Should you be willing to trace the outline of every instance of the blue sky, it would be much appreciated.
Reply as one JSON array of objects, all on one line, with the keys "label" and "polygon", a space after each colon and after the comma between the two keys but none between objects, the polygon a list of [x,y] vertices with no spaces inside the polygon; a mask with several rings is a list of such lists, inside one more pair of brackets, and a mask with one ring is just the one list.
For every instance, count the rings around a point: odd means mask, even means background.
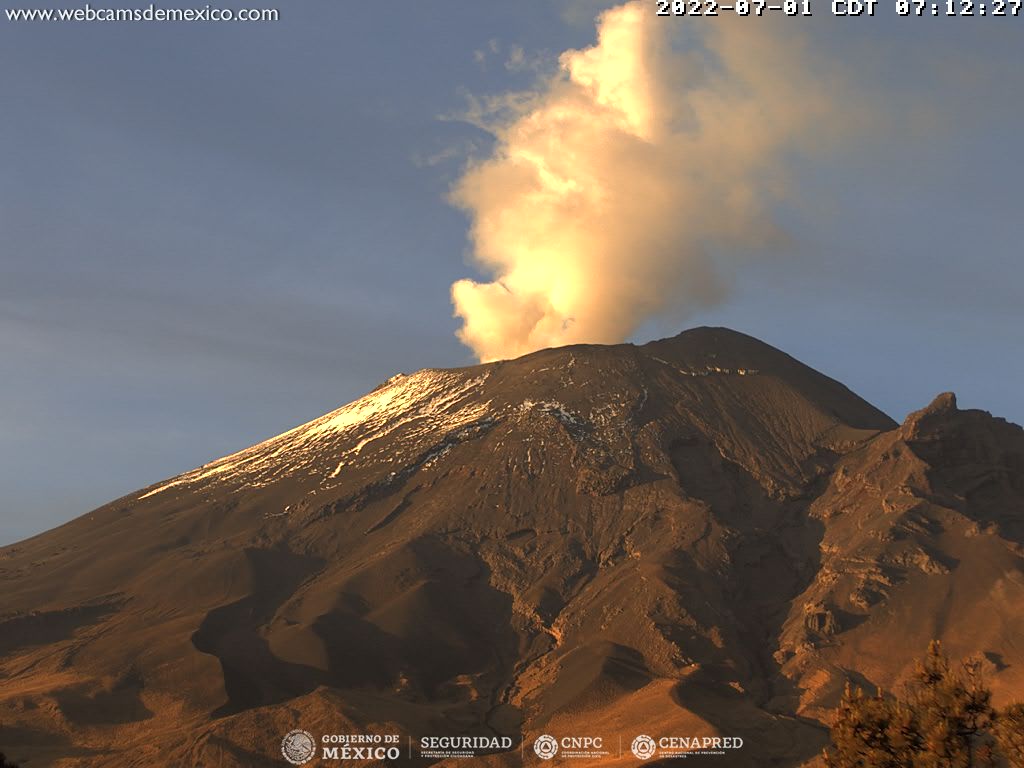
[{"label": "blue sky", "polygon": [[[281,21],[262,24],[14,24],[0,20],[0,152],[0,490],[0,544],[42,531],[123,494],[271,436],[349,401],[399,371],[472,363],[473,355],[456,340],[449,286],[462,277],[486,278],[468,260],[467,216],[446,201],[469,156],[487,156],[493,137],[457,118],[469,99],[532,87],[537,72],[505,65],[515,45],[547,72],[561,51],[593,44],[596,2],[473,3],[452,1],[376,3],[305,0],[281,5]],[[731,290],[718,306],[648,320],[634,335],[640,341],[701,324],[722,324],[759,336],[848,385],[899,420],[943,390],[957,391],[962,407],[979,407],[1021,423],[1024,336],[1020,128],[1024,121],[1024,18],[901,18],[884,6],[875,19],[834,19],[820,2],[812,20],[784,20],[811,40],[814,59],[845,70],[876,115],[870,130],[811,160],[792,159],[792,196],[772,210],[786,243],[722,262]],[[715,23],[713,19],[667,20],[671,24]]]}]

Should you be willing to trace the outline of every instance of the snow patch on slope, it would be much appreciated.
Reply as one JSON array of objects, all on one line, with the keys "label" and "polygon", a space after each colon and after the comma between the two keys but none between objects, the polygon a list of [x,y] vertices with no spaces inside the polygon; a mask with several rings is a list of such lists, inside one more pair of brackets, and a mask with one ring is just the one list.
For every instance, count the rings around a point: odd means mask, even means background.
[{"label": "snow patch on slope", "polygon": [[414,451],[419,442],[439,433],[445,433],[486,417],[490,403],[466,402],[488,377],[489,373],[470,378],[458,373],[427,369],[408,376],[396,376],[365,396],[324,416],[242,451],[217,460],[160,485],[139,497],[143,499],[177,486],[188,485],[211,479],[224,480],[243,480],[251,486],[264,485],[276,479],[304,471],[315,475],[326,456],[333,470],[325,477],[332,480],[340,475],[349,458],[361,453],[372,443],[402,429],[399,447],[387,460],[401,458],[403,445]]},{"label": "snow patch on slope", "polygon": [[691,377],[704,377],[715,374],[724,375],[736,375],[740,376],[755,375],[760,373],[759,369],[736,368],[728,368],[717,366],[707,365],[700,369],[683,369],[659,357],[651,356],[652,359],[673,369],[680,374]]}]

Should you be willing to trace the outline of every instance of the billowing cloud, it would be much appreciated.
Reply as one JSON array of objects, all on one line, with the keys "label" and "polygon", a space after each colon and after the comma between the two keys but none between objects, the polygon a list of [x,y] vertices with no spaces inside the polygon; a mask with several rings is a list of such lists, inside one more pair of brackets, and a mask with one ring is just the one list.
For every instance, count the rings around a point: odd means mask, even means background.
[{"label": "billowing cloud", "polygon": [[[470,165],[453,190],[452,200],[469,214],[474,262],[492,281],[459,280],[451,287],[456,316],[464,320],[458,335],[483,361],[512,357],[541,348],[581,342],[619,342],[648,318],[709,306],[725,297],[720,260],[776,242],[779,235],[771,210],[789,195],[786,166],[795,155],[818,152],[848,126],[852,109],[836,79],[825,75],[824,61],[810,61],[795,29],[800,20],[739,19],[726,16],[694,22],[655,16],[653,3],[637,1],[607,10],[597,18],[597,45],[561,54],[559,72],[531,93],[489,100],[499,116],[487,126],[497,138],[492,156]],[[673,39],[686,23],[687,40]]]}]

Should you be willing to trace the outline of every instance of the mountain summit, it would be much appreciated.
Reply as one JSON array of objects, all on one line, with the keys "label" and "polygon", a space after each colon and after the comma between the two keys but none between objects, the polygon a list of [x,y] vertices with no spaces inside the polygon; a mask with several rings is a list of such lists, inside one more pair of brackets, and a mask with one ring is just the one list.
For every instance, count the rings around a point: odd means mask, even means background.
[{"label": "mountain summit", "polygon": [[[318,734],[388,732],[415,739],[426,734],[537,737],[540,733],[741,737],[743,749],[714,758],[718,765],[801,765],[821,750],[826,715],[847,680],[889,687],[904,678],[929,639],[940,638],[953,655],[974,655],[986,665],[997,697],[1024,690],[1024,431],[980,411],[960,411],[950,394],[898,424],[846,388],[757,339],[722,328],[701,328],[646,345],[582,345],[537,352],[515,360],[393,377],[359,400],[272,439],[111,503],[50,532],[0,550],[0,749],[30,765],[281,765],[280,737],[296,727]],[[616,744],[601,764],[637,764],[627,744],[622,754]],[[517,748],[490,758],[509,765],[534,759]]]}]

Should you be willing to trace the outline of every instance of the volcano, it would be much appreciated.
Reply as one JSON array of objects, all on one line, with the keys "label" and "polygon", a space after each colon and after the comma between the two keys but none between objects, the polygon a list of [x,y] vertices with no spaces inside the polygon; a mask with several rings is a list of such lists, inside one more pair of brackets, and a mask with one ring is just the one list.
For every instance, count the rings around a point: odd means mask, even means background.
[{"label": "volcano", "polygon": [[[637,736],[734,739],[733,748],[691,757],[718,766],[799,766],[813,759],[826,741],[828,715],[847,681],[890,688],[905,678],[931,638],[941,639],[950,655],[978,659],[999,702],[1022,697],[1024,684],[1024,430],[982,411],[960,410],[949,393],[899,424],[838,383],[758,340],[723,328],[700,328],[644,345],[583,345],[540,351],[512,361],[395,376],[351,404],[265,442],[112,502],[52,531],[0,550],[0,749],[26,766],[281,766],[285,733],[395,735],[401,758],[370,756],[366,763],[460,764],[459,757],[423,753],[425,736],[510,740],[478,760],[497,765],[544,764],[533,746],[538,736],[602,738],[601,766],[638,765],[630,745]],[[318,751],[308,765],[341,764]]]}]

